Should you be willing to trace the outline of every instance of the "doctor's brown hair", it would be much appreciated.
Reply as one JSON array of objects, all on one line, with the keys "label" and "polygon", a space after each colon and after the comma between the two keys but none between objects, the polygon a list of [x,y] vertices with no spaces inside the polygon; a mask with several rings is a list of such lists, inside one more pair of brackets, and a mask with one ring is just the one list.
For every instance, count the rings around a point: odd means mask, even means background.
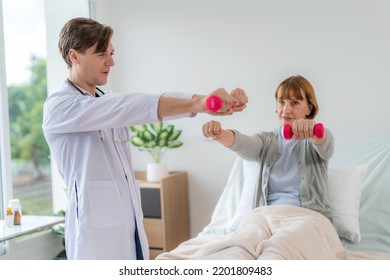
[{"label": "doctor's brown hair", "polygon": [[84,54],[87,49],[97,44],[95,53],[105,52],[107,49],[113,34],[113,29],[109,26],[101,24],[94,20],[87,18],[74,18],[66,23],[62,28],[60,32],[58,45],[61,54],[69,69],[72,67],[72,63],[69,58],[69,50],[72,49]]},{"label": "doctor's brown hair", "polygon": [[[311,109],[310,114],[305,117],[308,119],[314,119],[318,112],[319,108],[316,98],[315,92],[313,87],[308,80],[301,76],[297,75],[296,76],[292,76],[286,79],[280,83],[276,90],[275,95],[275,99],[277,100],[281,98],[287,99],[291,97],[298,98],[296,99],[302,100],[306,98],[308,105]],[[279,90],[280,90],[280,94],[278,95]]]}]

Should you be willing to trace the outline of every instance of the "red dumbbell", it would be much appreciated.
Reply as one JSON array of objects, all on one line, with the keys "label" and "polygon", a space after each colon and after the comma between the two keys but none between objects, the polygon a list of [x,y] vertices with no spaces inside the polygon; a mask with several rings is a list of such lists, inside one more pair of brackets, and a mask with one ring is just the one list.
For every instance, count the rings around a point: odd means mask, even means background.
[{"label": "red dumbbell", "polygon": [[[323,138],[324,136],[324,127],[322,123],[317,123],[316,125],[315,123],[313,134],[318,138]],[[285,126],[284,124],[283,133],[284,137],[286,140],[290,140],[292,138],[293,134],[292,128],[291,125],[287,124]]]},{"label": "red dumbbell", "polygon": [[[223,101],[219,96],[215,95],[210,95],[206,100],[206,109],[213,112],[217,112],[219,110],[223,107]],[[236,105],[234,102],[231,108],[234,109]]]}]

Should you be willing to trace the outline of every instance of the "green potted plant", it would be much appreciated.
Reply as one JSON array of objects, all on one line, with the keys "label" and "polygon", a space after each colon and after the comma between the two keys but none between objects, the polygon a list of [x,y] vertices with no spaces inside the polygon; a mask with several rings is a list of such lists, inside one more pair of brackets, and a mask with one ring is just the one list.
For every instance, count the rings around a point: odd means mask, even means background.
[{"label": "green potted plant", "polygon": [[167,165],[161,161],[166,151],[172,148],[178,148],[184,144],[178,140],[183,130],[176,130],[173,124],[166,125],[161,121],[156,123],[152,123],[147,125],[138,125],[130,127],[133,134],[131,139],[131,143],[143,151],[147,151],[153,159],[154,163],[149,163],[147,167],[147,180],[153,182],[157,182],[163,177],[169,175]]}]

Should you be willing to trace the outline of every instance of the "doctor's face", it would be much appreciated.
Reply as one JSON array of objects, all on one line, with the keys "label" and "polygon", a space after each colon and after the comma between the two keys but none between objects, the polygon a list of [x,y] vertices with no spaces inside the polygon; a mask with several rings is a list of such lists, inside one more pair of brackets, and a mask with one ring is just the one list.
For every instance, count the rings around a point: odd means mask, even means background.
[{"label": "doctor's face", "polygon": [[106,84],[111,67],[115,65],[114,58],[113,60],[114,51],[113,47],[111,43],[109,43],[107,50],[103,52],[96,52],[96,44],[90,48],[86,50],[84,54],[80,54],[79,58],[78,71],[82,78],[87,83],[92,86],[98,86]]}]

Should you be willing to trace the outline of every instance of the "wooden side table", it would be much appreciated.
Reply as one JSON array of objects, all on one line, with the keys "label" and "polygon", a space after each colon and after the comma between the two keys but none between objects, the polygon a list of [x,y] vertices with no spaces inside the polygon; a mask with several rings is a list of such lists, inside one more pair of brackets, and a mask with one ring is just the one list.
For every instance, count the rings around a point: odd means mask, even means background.
[{"label": "wooden side table", "polygon": [[150,250],[150,259],[155,259],[160,254],[164,252],[169,251],[175,248],[184,241],[188,240],[190,236],[189,229],[188,185],[187,176],[187,172],[178,171],[172,172],[158,183],[153,183],[146,181],[146,173],[142,171],[135,171],[135,178],[141,182],[141,193],[142,207],[144,215],[144,226],[148,238]]}]

